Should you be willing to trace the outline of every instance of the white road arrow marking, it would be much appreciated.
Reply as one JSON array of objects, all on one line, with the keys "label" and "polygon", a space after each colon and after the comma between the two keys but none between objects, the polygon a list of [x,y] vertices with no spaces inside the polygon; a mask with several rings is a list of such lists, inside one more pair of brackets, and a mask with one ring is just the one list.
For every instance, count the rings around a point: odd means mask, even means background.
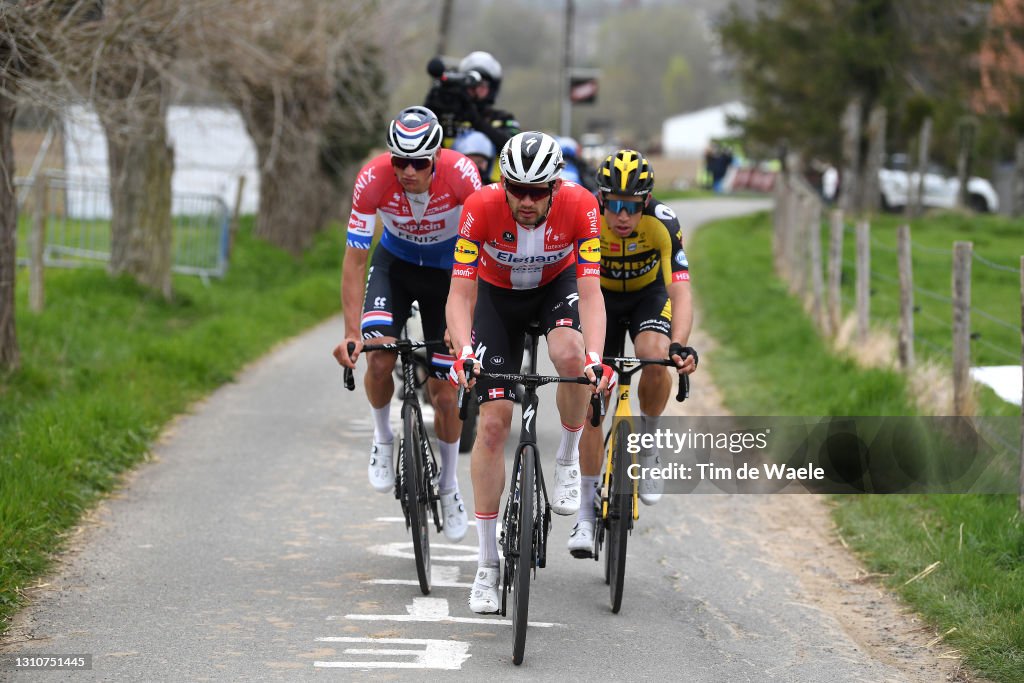
[{"label": "white road arrow marking", "polygon": [[391,657],[413,656],[413,661],[314,661],[314,667],[323,668],[387,668],[460,670],[464,662],[471,656],[468,652],[470,644],[465,642],[446,640],[421,639],[336,637],[324,637],[315,639],[319,642],[346,643],[362,643],[376,645],[420,645],[423,649],[409,648],[346,648],[344,654],[350,655],[369,655]]}]

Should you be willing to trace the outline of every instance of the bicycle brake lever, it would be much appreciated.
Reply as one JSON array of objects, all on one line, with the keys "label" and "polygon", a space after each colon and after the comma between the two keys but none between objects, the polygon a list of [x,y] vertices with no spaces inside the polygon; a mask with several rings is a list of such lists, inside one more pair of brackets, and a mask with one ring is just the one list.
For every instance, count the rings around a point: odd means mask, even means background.
[{"label": "bicycle brake lever", "polygon": [[688,397],[689,391],[689,377],[686,375],[679,375],[679,381],[678,392],[676,396],[676,402],[683,402]]},{"label": "bicycle brake lever", "polygon": [[[461,421],[465,421],[467,417],[469,398],[470,391],[465,387],[460,385],[458,397],[459,411],[459,418]],[[473,367],[473,359],[466,359],[464,362],[464,372],[467,377],[472,373]]]},{"label": "bicycle brake lever", "polygon": [[593,393],[591,399],[592,414],[591,419],[591,425],[595,427],[600,425],[602,414],[603,404],[599,393]]},{"label": "bicycle brake lever", "polygon": [[[351,391],[354,391],[355,387],[355,383],[353,369],[346,367],[344,370],[344,384],[346,388]],[[350,357],[355,349],[355,345],[353,342],[349,342],[347,349]]]}]

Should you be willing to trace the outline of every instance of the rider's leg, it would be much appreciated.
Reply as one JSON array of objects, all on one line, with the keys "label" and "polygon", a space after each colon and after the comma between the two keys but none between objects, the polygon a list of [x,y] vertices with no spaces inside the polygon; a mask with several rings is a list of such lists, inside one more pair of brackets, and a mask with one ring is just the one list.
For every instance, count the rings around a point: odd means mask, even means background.
[{"label": "rider's leg", "polygon": [[[552,504],[552,510],[558,514],[567,515],[578,512],[580,497],[579,444],[589,404],[588,399],[591,393],[587,386],[563,383],[557,387],[556,401],[561,423],[561,439],[556,458],[555,479]],[[584,348],[582,334],[568,327],[554,328],[547,335],[549,354],[558,374],[564,376],[580,376],[583,371]]]},{"label": "rider's leg", "polygon": [[470,607],[473,612],[484,613],[495,612],[501,607],[496,587],[499,561],[496,532],[501,493],[505,485],[504,446],[509,434],[514,404],[509,400],[495,400],[482,403],[480,409],[477,434],[471,457],[471,472],[477,528],[479,555],[476,579],[470,593]]},{"label": "rider's leg", "polygon": [[461,541],[468,529],[468,520],[464,503],[460,494],[457,477],[457,469],[461,423],[458,418],[457,391],[448,381],[430,378],[427,384],[435,414],[434,426],[438,437],[438,447],[441,463],[439,489],[444,520],[444,534],[450,540],[456,542]]},{"label": "rider's leg", "polygon": [[[398,354],[379,351],[365,354],[367,362],[367,369],[364,379],[364,386],[371,408],[374,424],[374,439],[380,443],[393,443],[393,431],[390,424],[390,406],[395,387],[394,383],[393,374]],[[372,343],[377,344],[394,343],[395,337],[373,338]]]},{"label": "rider's leg", "polygon": [[[638,387],[638,397],[640,408],[640,432],[653,433],[657,430],[659,418],[666,406],[671,389],[673,376],[667,366],[649,365],[642,369]],[[638,334],[633,342],[639,358],[668,358],[669,337],[658,332],[649,330]],[[638,485],[641,502],[652,506],[660,499],[664,486],[663,479],[644,479]],[[645,450],[640,454],[639,463],[642,468],[656,467],[660,462],[657,449]]]}]

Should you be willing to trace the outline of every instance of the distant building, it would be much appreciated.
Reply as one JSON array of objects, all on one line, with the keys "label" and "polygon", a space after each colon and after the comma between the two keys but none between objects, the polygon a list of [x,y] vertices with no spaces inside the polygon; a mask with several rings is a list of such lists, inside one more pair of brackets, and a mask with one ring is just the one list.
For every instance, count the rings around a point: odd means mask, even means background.
[{"label": "distant building", "polygon": [[703,158],[704,152],[713,140],[737,136],[740,131],[727,123],[729,117],[742,118],[746,116],[747,107],[738,100],[713,107],[674,116],[665,120],[662,126],[662,144],[664,156],[672,158]]}]

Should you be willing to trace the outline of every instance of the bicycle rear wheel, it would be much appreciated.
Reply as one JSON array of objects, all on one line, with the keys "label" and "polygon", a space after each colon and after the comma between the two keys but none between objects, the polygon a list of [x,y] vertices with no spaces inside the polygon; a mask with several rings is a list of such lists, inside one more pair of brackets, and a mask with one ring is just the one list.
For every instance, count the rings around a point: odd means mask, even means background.
[{"label": "bicycle rear wheel", "polygon": [[429,523],[427,504],[428,500],[427,488],[431,484],[423,479],[424,463],[422,422],[417,407],[408,403],[403,406],[403,437],[401,449],[402,475],[406,505],[405,507],[411,532],[418,580],[422,594],[429,594],[431,589],[430,566]]},{"label": "bicycle rear wheel", "polygon": [[528,444],[521,447],[519,462],[510,497],[518,493],[518,504],[513,506],[511,518],[513,529],[505,532],[512,534],[509,538],[514,545],[511,553],[514,563],[511,575],[513,637],[513,663],[517,665],[522,663],[524,656],[529,607],[530,576],[534,562],[534,529],[535,517],[534,510],[535,478],[534,467],[536,459],[536,449]]},{"label": "bicycle rear wheel", "polygon": [[630,432],[630,424],[626,421],[621,421],[616,428],[613,473],[611,482],[609,519],[609,545],[606,555],[607,578],[610,589],[611,606],[613,613],[618,613],[621,607],[624,582],[627,542],[632,519],[633,483],[628,477],[627,472],[631,459],[626,449],[627,440]]}]

